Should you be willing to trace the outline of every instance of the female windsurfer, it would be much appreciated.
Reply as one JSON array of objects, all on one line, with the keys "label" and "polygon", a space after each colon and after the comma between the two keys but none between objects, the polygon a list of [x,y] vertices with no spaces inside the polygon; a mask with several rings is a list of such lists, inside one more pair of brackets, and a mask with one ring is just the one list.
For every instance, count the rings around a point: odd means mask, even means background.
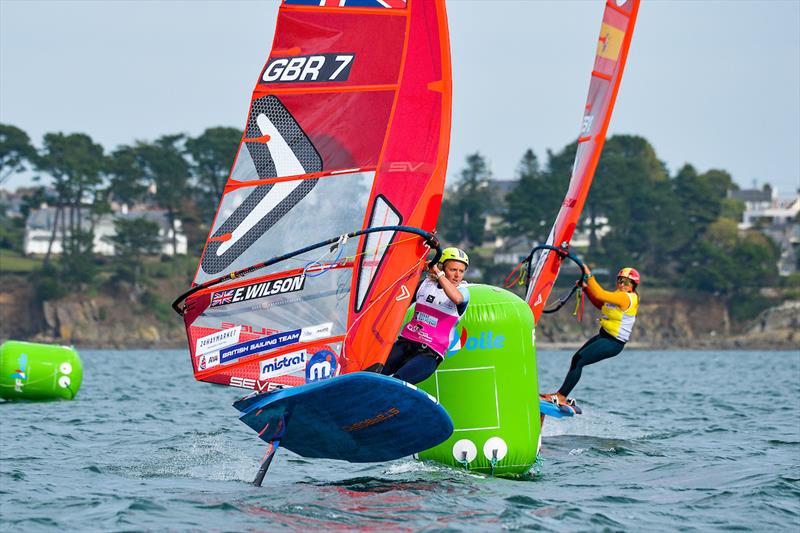
[{"label": "female windsurfer", "polygon": [[623,349],[630,336],[638,309],[639,299],[637,288],[640,281],[640,275],[636,269],[628,267],[621,269],[617,275],[616,290],[612,292],[603,289],[593,276],[589,268],[584,264],[583,269],[584,273],[582,284],[592,304],[603,312],[600,320],[601,328],[598,334],[587,341],[573,356],[569,370],[560,389],[556,393],[539,395],[542,399],[561,405],[575,406],[574,400],[566,397],[579,382],[583,367],[618,355]]},{"label": "female windsurfer", "polygon": [[469,258],[463,250],[451,247],[443,250],[439,264],[431,266],[428,270],[428,276],[421,282],[416,291],[415,298],[416,305],[413,318],[402,330],[387,358],[382,374],[390,375],[412,384],[418,383],[429,377],[442,361],[450,343],[451,332],[465,312],[469,301],[469,291],[462,280],[465,272],[469,265]]}]

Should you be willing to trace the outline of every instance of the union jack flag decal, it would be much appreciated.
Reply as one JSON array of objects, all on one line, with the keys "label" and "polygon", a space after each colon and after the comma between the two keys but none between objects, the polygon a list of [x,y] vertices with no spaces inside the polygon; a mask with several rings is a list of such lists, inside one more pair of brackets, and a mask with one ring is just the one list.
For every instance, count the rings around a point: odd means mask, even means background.
[{"label": "union jack flag decal", "polygon": [[231,290],[221,291],[213,293],[210,306],[213,307],[227,304],[231,303],[234,294],[234,290],[232,288]]},{"label": "union jack flag decal", "polygon": [[284,0],[284,4],[301,5],[311,5],[325,7],[362,7],[385,8],[406,8],[406,0]]}]

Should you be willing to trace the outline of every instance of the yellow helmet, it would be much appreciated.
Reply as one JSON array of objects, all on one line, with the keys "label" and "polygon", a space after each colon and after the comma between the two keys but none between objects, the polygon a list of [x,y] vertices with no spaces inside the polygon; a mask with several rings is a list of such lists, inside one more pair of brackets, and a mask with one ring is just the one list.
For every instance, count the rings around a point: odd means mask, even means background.
[{"label": "yellow helmet", "polygon": [[439,261],[442,264],[449,260],[455,260],[464,263],[469,268],[469,258],[467,254],[462,250],[458,248],[452,247],[448,247],[443,250],[441,257]]}]

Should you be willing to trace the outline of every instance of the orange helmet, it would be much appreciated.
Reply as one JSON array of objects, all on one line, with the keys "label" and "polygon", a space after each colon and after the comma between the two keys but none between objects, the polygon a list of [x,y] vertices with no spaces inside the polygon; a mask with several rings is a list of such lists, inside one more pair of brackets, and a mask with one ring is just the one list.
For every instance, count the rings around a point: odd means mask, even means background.
[{"label": "orange helmet", "polygon": [[631,279],[637,286],[640,282],[640,275],[638,271],[634,268],[630,267],[625,267],[618,272],[617,277],[625,277]]}]

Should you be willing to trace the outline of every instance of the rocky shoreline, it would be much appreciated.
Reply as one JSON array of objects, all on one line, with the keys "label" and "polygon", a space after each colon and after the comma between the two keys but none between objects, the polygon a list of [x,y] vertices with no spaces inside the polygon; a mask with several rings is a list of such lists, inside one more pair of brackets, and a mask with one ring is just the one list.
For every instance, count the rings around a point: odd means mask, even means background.
[{"label": "rocky shoreline", "polygon": [[[37,307],[34,288],[25,283],[5,285],[0,291],[0,340],[9,339],[65,344],[87,349],[151,349],[186,348],[186,335],[181,318],[165,308],[157,312],[127,298],[123,301],[108,295],[87,296],[71,295],[58,301],[47,301]],[[687,295],[684,291],[652,290],[643,299],[629,349],[749,350],[800,350],[800,301],[789,301],[764,311],[754,319],[742,324],[733,324],[723,300],[701,294]],[[542,349],[576,349],[597,331],[598,312],[589,305],[580,323],[565,309],[555,315],[544,315],[536,329],[537,348]]]}]

